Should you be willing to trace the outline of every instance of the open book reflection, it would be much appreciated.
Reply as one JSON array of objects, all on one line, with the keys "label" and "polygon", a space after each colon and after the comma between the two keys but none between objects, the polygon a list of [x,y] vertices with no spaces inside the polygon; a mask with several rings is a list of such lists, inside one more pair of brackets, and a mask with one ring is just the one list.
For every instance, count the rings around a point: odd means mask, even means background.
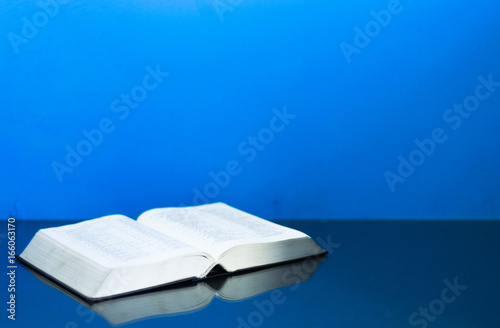
[{"label": "open book reflection", "polygon": [[96,302],[89,302],[78,296],[51,279],[30,268],[29,271],[37,278],[47,284],[61,291],[97,313],[113,325],[121,325],[160,316],[166,316],[189,313],[199,310],[209,305],[215,296],[227,301],[241,301],[274,289],[300,283],[309,279],[327,256],[323,255],[307,258],[258,270],[231,275],[225,274],[214,276],[195,283],[191,282],[182,283],[135,294]]}]

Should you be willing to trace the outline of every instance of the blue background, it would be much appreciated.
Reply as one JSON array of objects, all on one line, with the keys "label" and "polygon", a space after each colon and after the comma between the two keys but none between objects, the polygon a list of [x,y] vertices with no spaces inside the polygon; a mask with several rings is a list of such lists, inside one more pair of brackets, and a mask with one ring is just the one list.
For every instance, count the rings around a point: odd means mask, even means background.
[{"label": "blue background", "polygon": [[[128,1],[75,1],[46,8],[53,16],[45,15],[41,5],[33,1],[1,1],[0,88],[2,101],[0,139],[2,154],[0,177],[0,214],[5,218],[13,210],[18,217],[30,219],[85,219],[116,213],[135,217],[149,208],[221,201],[266,218],[499,218],[500,191],[499,152],[500,86],[455,130],[442,117],[449,108],[474,94],[479,75],[500,82],[500,3],[494,1],[466,2],[401,1],[398,13],[378,31],[370,31],[369,43],[347,58],[340,47],[343,42],[354,45],[356,28],[374,27],[372,11],[387,10],[389,1],[290,1]],[[399,156],[408,159],[411,152],[418,149],[414,140],[430,138],[434,129],[443,129],[447,137],[392,191],[384,175],[388,171],[398,174]],[[170,73],[125,115],[112,109],[114,102],[137,88],[148,74],[148,67]],[[97,129],[104,118],[115,127],[73,168],[66,164],[67,151],[88,140],[82,131]],[[270,120],[284,108],[295,116],[283,130],[269,135]],[[239,171],[217,188],[210,172],[218,173],[237,161]],[[247,137],[260,134],[269,140],[251,155]],[[53,165],[66,165],[71,172],[56,174]],[[35,32],[24,25],[37,23]],[[197,191],[203,194],[205,199],[196,198]]]}]

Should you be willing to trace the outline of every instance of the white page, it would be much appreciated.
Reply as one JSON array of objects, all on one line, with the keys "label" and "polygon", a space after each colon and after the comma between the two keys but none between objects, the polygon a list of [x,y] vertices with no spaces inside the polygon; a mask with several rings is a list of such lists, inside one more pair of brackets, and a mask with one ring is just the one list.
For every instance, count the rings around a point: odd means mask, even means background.
[{"label": "white page", "polygon": [[43,229],[43,232],[60,243],[106,267],[129,265],[135,265],[154,262],[173,257],[195,253],[202,253],[201,251],[179,240],[161,233],[124,216],[118,215],[112,215],[75,224],[55,228]]},{"label": "white page", "polygon": [[232,247],[244,244],[277,241],[286,239],[308,237],[301,232],[272,223],[222,203],[180,208],[166,208],[150,210],[144,213],[138,218],[138,222],[180,239],[202,250],[206,251],[216,259],[223,253]]}]

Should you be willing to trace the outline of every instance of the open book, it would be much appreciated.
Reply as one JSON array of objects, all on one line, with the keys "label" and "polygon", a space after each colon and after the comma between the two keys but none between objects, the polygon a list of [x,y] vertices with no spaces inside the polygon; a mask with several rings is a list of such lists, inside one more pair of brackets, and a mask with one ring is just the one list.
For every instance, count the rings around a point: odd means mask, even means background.
[{"label": "open book", "polygon": [[121,215],[112,215],[75,224],[39,230],[20,256],[21,261],[48,276],[81,297],[92,301],[135,292],[177,282],[206,278],[212,270],[219,269],[224,272],[233,272],[326,253],[310,237],[301,232],[272,223],[221,203],[180,208],[165,208],[146,211],[136,221]]},{"label": "open book", "polygon": [[36,278],[55,288],[96,312],[113,325],[120,325],[159,316],[166,316],[190,313],[204,308],[209,305],[215,296],[227,301],[241,301],[274,289],[303,282],[310,278],[325,257],[320,255],[269,267],[264,269],[247,271],[237,274],[218,276],[196,282],[190,282],[172,285],[136,294],[94,302],[90,302],[79,297],[50,279],[30,269]]}]

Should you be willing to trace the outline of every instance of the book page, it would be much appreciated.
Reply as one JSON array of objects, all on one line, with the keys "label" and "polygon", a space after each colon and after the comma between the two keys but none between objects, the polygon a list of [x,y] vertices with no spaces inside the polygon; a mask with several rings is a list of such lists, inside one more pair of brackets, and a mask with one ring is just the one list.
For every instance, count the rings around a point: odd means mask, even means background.
[{"label": "book page", "polygon": [[198,248],[208,252],[216,259],[223,253],[232,247],[245,244],[276,241],[307,236],[301,232],[272,223],[222,203],[180,208],[170,208],[156,209],[145,212],[139,217],[138,221],[163,233],[175,236]]},{"label": "book page", "polygon": [[107,267],[119,265],[134,265],[162,260],[167,258],[202,252],[192,246],[170,236],[166,236],[159,232],[124,216],[118,215],[112,215],[75,224],[55,228],[43,229],[44,233],[67,247],[92,259],[102,265]]}]

